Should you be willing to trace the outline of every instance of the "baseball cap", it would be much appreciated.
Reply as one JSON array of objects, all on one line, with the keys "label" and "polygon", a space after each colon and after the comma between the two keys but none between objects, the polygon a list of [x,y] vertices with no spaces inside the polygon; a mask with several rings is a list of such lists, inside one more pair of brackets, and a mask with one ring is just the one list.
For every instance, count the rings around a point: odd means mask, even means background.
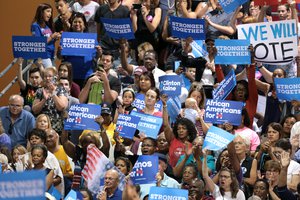
[{"label": "baseball cap", "polygon": [[141,75],[148,70],[143,66],[140,66],[135,69],[133,74],[136,75],[140,76]]},{"label": "baseball cap", "polygon": [[106,114],[111,115],[112,111],[111,105],[108,103],[103,103],[101,109],[101,115],[104,114]]}]

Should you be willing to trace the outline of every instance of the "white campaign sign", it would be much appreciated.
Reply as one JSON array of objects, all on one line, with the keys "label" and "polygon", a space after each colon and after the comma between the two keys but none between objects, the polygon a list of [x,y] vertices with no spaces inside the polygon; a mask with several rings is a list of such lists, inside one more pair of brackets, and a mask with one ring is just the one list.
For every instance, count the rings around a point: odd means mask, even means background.
[{"label": "white campaign sign", "polygon": [[255,47],[255,60],[268,64],[279,65],[285,65],[291,62],[296,55],[297,57],[297,28],[295,20],[286,20],[284,21],[268,22],[251,24],[239,25],[238,28],[238,39],[249,39],[251,44]]}]

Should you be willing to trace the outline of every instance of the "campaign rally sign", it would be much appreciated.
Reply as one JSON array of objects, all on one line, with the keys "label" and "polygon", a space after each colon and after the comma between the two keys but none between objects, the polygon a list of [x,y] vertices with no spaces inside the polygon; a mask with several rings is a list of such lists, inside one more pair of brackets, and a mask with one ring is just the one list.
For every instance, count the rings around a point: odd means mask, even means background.
[{"label": "campaign rally sign", "polygon": [[207,99],[205,107],[205,110],[204,121],[208,123],[218,124],[222,124],[226,122],[228,122],[232,124],[233,125],[239,126],[241,123],[241,115],[244,102],[230,101],[222,100],[208,99]]},{"label": "campaign rally sign", "polygon": [[300,101],[300,78],[275,78],[274,82],[276,90],[276,94],[279,100],[286,100],[290,101],[295,100]]},{"label": "campaign rally sign", "polygon": [[249,41],[245,40],[224,40],[218,39],[216,40],[215,41],[215,45],[217,49],[217,54],[215,57],[215,64],[251,64],[251,55],[249,49],[248,49],[250,44]]},{"label": "campaign rally sign", "polygon": [[137,160],[133,167],[132,171],[130,173],[131,180],[132,180],[134,184],[143,184],[156,183],[156,175],[158,171],[158,156],[154,155],[140,155]]},{"label": "campaign rally sign", "polygon": [[44,170],[29,170],[31,171],[27,171],[15,173],[8,173],[0,174],[0,199],[11,200],[44,200],[45,198],[46,185],[45,182],[45,174],[46,174]]},{"label": "campaign rally sign", "polygon": [[203,19],[195,19],[185,18],[170,16],[170,20],[171,30],[172,36],[175,37],[186,39],[186,38],[191,37],[194,39],[201,40],[205,40],[205,20]]},{"label": "campaign rally sign", "polygon": [[217,151],[228,145],[235,137],[234,135],[222,129],[215,127],[216,126],[211,126],[208,131],[205,138],[203,145],[203,149],[205,148],[209,150]]},{"label": "campaign rally sign", "polygon": [[247,0],[218,0],[219,4],[221,5],[223,9],[226,13],[230,13],[234,11],[235,11],[236,8],[243,4],[247,2]]},{"label": "campaign rally sign", "polygon": [[124,114],[120,114],[118,117],[118,119],[116,125],[116,131],[118,131],[120,136],[127,138],[132,139],[137,128],[138,124],[141,118],[133,116]]},{"label": "campaign rally sign", "polygon": [[217,88],[213,90],[213,98],[217,100],[224,100],[229,94],[235,86],[236,84],[236,78],[233,68],[227,75],[223,81],[221,81]]},{"label": "campaign rally sign", "polygon": [[171,123],[175,123],[176,120],[178,115],[179,115],[181,108],[181,103],[179,97],[177,96],[178,97],[170,98],[168,99],[167,103],[167,107],[168,113],[170,117],[170,121]]},{"label": "campaign rally sign", "polygon": [[195,58],[200,57],[204,57],[208,55],[208,51],[207,53],[204,43],[203,45],[203,40],[192,40],[194,41],[190,44],[192,48],[192,54],[193,54]]},{"label": "campaign rally sign", "polygon": [[182,200],[188,200],[188,190],[182,189],[172,188],[160,187],[156,187],[154,186],[150,188],[149,196],[149,200],[167,199]]},{"label": "campaign rally sign", "polygon": [[98,124],[93,120],[100,115],[101,110],[101,106],[100,105],[86,104],[75,104],[70,107],[68,114],[68,118],[65,120],[64,125],[64,129],[67,130],[83,130],[87,129],[94,130],[99,130],[99,124]]},{"label": "campaign rally sign", "polygon": [[[145,108],[145,95],[140,93],[137,93],[135,99],[132,104],[134,106],[139,110],[141,110]],[[155,111],[162,111],[163,106],[161,100],[160,100],[156,103],[155,104]]]},{"label": "campaign rally sign", "polygon": [[245,39],[250,40],[250,43],[254,46],[255,54],[255,60],[261,62],[268,64],[279,65],[285,65],[291,62],[296,55],[297,57],[297,38],[298,40],[297,31],[297,26],[295,20],[283,20],[281,21],[250,24],[238,25],[238,39]]},{"label": "campaign rally sign", "polygon": [[12,36],[12,40],[13,54],[15,58],[17,58],[21,57],[25,59],[29,59],[46,58],[48,57],[46,48],[47,44],[47,37],[24,36]]},{"label": "campaign rally sign", "polygon": [[163,121],[161,117],[154,116],[146,114],[133,111],[130,114],[130,115],[139,117],[140,119],[137,128],[140,132],[142,132],[147,136],[145,137],[150,137],[156,139],[160,129]]},{"label": "campaign rally sign", "polygon": [[181,86],[182,80],[180,76],[176,75],[163,75],[165,76],[160,76],[159,79],[160,84],[159,88],[163,95],[164,94],[165,94],[169,96],[179,96],[181,93]]},{"label": "campaign rally sign", "polygon": [[97,34],[95,33],[85,33],[67,32],[63,32],[60,44],[62,48],[61,53],[61,55],[70,56],[85,56],[90,55],[96,52],[95,46],[97,45]]},{"label": "campaign rally sign", "polygon": [[101,20],[106,31],[109,36],[115,39],[120,39],[124,38],[129,40],[135,38],[134,35],[130,18],[121,18],[115,19],[101,18]]}]

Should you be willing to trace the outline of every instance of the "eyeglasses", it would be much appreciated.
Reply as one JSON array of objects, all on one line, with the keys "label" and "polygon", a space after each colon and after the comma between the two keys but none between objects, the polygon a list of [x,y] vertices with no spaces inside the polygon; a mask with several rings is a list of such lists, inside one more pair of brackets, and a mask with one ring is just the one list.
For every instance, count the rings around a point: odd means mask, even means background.
[{"label": "eyeglasses", "polygon": [[14,108],[21,108],[23,106],[21,105],[13,104],[9,104],[9,107]]},{"label": "eyeglasses", "polygon": [[226,179],[230,178],[230,176],[222,175],[219,176],[220,179],[225,178]]},{"label": "eyeglasses", "polygon": [[12,134],[13,126],[15,124],[11,123],[10,123],[8,131],[8,134],[11,135]]}]

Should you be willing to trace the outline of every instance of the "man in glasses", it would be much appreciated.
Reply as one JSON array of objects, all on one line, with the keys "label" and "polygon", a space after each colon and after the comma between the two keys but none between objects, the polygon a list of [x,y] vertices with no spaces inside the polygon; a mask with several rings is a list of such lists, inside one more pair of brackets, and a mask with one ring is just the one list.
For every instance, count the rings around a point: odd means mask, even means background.
[{"label": "man in glasses", "polygon": [[97,200],[110,200],[108,199],[115,200],[121,200],[122,198],[122,192],[118,187],[119,181],[119,176],[118,172],[114,169],[109,169],[111,170],[106,171],[104,178],[104,186],[102,190],[97,196]]},{"label": "man in glasses", "polygon": [[12,146],[13,147],[18,144],[20,144],[26,147],[27,139],[27,134],[34,128],[35,124],[35,119],[33,115],[29,112],[23,109],[24,101],[23,97],[19,95],[13,95],[9,97],[8,106],[1,107],[0,110],[0,116],[6,133],[10,136],[11,140]]}]

